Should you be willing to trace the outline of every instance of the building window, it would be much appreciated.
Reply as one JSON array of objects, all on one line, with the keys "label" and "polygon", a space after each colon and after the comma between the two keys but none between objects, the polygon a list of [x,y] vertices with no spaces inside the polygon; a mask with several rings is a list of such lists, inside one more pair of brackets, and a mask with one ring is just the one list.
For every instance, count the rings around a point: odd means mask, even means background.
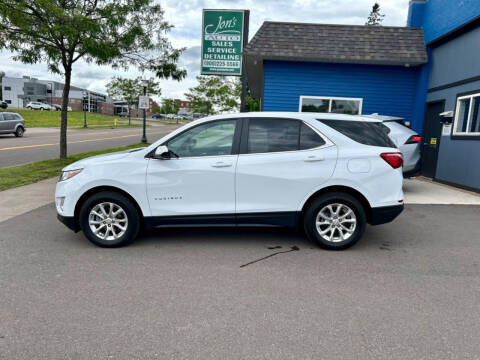
[{"label": "building window", "polygon": [[455,117],[453,135],[465,135],[472,136],[470,135],[480,136],[480,93],[478,93],[460,97],[457,100],[456,112]]},{"label": "building window", "polygon": [[13,102],[10,100],[6,100],[5,101],[7,104],[11,104]]},{"label": "building window", "polygon": [[328,97],[308,96],[300,96],[299,111],[302,112],[326,112],[358,115],[362,113],[362,109],[363,99],[361,98]]},{"label": "building window", "polygon": [[4,89],[6,91],[10,91],[11,89],[11,87],[9,86],[5,86]]}]

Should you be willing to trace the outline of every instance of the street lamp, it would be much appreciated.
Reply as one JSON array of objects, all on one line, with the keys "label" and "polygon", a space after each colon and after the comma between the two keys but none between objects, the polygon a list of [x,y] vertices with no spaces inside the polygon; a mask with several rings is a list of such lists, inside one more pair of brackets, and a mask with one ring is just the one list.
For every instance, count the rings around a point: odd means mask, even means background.
[{"label": "street lamp", "polygon": [[87,128],[86,113],[86,107],[87,109],[86,102],[88,94],[87,91],[83,91],[82,93],[83,99],[83,106],[84,118],[84,122],[83,127],[86,128]]},{"label": "street lamp", "polygon": [[[143,135],[141,141],[143,143],[147,143],[146,132],[146,109],[144,106],[143,113]],[[146,96],[147,94],[148,79],[142,79],[143,91],[143,95]]]}]

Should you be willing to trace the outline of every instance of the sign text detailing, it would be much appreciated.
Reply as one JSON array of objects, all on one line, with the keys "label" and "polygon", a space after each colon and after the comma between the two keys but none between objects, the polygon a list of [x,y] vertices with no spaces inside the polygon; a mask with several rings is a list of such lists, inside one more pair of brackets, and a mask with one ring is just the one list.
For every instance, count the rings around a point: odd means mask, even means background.
[{"label": "sign text detailing", "polygon": [[244,14],[244,10],[203,10],[202,48],[201,73],[208,75],[233,75],[240,76],[242,73],[242,56],[243,42]]}]

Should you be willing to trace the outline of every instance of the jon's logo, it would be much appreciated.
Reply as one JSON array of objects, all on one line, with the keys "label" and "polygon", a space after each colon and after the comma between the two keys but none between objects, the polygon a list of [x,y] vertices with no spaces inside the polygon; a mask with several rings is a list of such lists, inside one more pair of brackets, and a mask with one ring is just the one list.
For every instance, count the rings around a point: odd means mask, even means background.
[{"label": "jon's logo", "polygon": [[[205,26],[205,34],[212,35],[216,34],[235,33],[241,33],[239,32],[241,31],[233,29],[236,27],[237,22],[237,18],[234,17],[228,20],[223,19],[223,17],[219,15],[217,25],[211,24]],[[211,32],[208,31],[215,27],[215,29]]]}]

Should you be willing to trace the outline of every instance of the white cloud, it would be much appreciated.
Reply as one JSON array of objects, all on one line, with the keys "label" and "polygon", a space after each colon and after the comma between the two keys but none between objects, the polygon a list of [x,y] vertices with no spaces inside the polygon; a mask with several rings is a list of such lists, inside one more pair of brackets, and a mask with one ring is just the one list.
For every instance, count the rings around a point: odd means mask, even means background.
[{"label": "white cloud", "polygon": [[[264,21],[280,21],[347,24],[363,24],[366,20],[374,1],[370,0],[311,0],[245,0],[241,2],[233,0],[191,0],[187,1],[169,0],[159,1],[165,11],[165,19],[176,27],[170,32],[169,37],[175,47],[187,47],[179,63],[189,71],[186,79],[180,82],[169,80],[160,80],[162,91],[162,97],[183,98],[185,92],[196,83],[195,78],[199,74],[200,66],[200,47],[202,12],[202,8],[239,9],[250,9],[250,39]],[[135,77],[142,74],[133,67],[127,71],[118,71],[105,66],[99,66],[80,61],[74,65],[72,77],[72,85],[88,88],[93,91],[104,92],[105,86],[113,76]],[[12,61],[12,53],[2,51],[0,55],[0,70],[5,72],[8,76],[18,76],[27,75],[45,79],[61,80],[60,76],[49,73],[45,64],[27,65]],[[380,2],[382,10],[385,14],[384,25],[405,26],[408,7],[408,0],[385,0]]]}]

